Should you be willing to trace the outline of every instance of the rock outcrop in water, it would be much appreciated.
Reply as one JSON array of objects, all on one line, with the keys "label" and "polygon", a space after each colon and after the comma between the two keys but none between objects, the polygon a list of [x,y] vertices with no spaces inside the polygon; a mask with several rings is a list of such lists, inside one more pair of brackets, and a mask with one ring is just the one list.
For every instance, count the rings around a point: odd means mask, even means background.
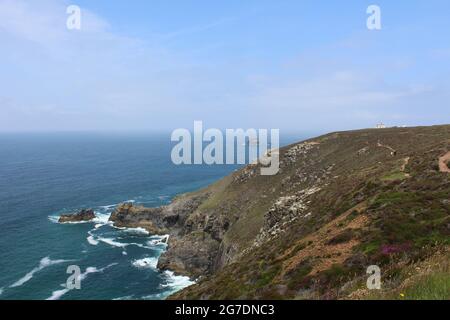
[{"label": "rock outcrop in water", "polygon": [[146,208],[142,206],[135,206],[131,203],[126,203],[119,205],[111,215],[108,221],[112,221],[116,227],[124,227],[135,228],[140,227],[145,229],[152,234],[156,235],[160,235],[167,234],[168,230],[164,228],[163,219],[162,208]]},{"label": "rock outcrop in water", "polygon": [[217,240],[212,239],[208,241],[200,235],[192,232],[200,222],[194,218],[193,214],[204,200],[208,198],[209,193],[197,195],[181,196],[176,199],[169,205],[157,208],[148,208],[127,203],[119,205],[111,215],[110,220],[118,227],[140,227],[145,229],[155,235],[170,235],[169,250],[160,257],[158,264],[158,268],[172,270],[179,274],[188,274],[194,277],[198,277],[205,274],[211,269],[211,265],[214,257],[213,253],[217,251],[219,244]]},{"label": "rock outcrop in water", "polygon": [[93,220],[96,217],[94,211],[90,209],[84,209],[76,213],[70,214],[64,214],[60,216],[58,221],[59,223],[78,222],[85,222]]},{"label": "rock outcrop in water", "polygon": [[168,206],[153,208],[138,207],[128,204],[120,205],[110,218],[117,227],[142,227],[154,234],[170,234],[168,249],[160,258],[158,267],[198,279],[197,283],[175,294],[172,298],[187,299],[302,299],[370,298],[375,293],[366,290],[367,266],[380,265],[385,276],[382,290],[376,293],[382,297],[398,296],[398,290],[403,290],[431,272],[438,272],[440,281],[444,284],[449,282],[450,268],[448,250],[450,235],[450,206],[447,198],[450,193],[450,174],[439,171],[439,158],[450,151],[450,126],[395,128],[333,133],[282,148],[280,152],[280,172],[274,176],[260,176],[258,165],[250,165],[202,190],[178,197]]}]

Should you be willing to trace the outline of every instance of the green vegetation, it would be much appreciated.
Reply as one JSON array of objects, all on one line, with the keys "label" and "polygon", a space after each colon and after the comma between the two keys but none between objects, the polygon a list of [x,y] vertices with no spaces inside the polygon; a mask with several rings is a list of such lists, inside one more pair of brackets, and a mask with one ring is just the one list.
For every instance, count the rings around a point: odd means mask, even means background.
[{"label": "green vegetation", "polygon": [[301,288],[305,285],[305,277],[311,272],[312,268],[312,267],[309,261],[307,261],[298,267],[288,275],[289,279],[288,286],[289,289],[293,290],[297,290]]},{"label": "green vegetation", "polygon": [[441,273],[432,274],[425,276],[416,283],[406,289],[404,293],[404,298],[414,300],[450,300],[450,274],[441,272]]},{"label": "green vegetation", "polygon": [[403,172],[393,172],[395,173],[391,173],[381,178],[381,180],[386,181],[390,181],[403,180],[407,178],[409,176]]},{"label": "green vegetation", "polygon": [[422,261],[404,266],[397,266],[385,275],[385,279],[382,284],[382,290],[378,291],[373,291],[367,292],[366,299],[382,299],[405,300],[450,300],[450,258],[448,248],[444,246],[437,250]]},{"label": "green vegetation", "polygon": [[[214,195],[200,207],[200,211],[228,217],[230,224],[229,230],[224,232],[222,244],[227,259],[215,259],[234,263],[219,265],[213,275],[176,294],[174,298],[210,298],[289,299],[294,298],[321,299],[354,298],[353,291],[364,291],[367,265],[377,264],[384,270],[386,278],[381,291],[366,293],[355,298],[376,299],[450,299],[450,270],[422,264],[435,255],[442,258],[442,249],[450,246],[450,174],[443,174],[437,170],[439,158],[448,147],[450,136],[450,126],[414,128],[390,128],[383,130],[364,130],[329,134],[312,140],[321,144],[292,158],[284,156],[291,146],[281,150],[281,172],[276,176],[251,175],[247,169],[242,169],[207,191]],[[289,205],[274,212],[268,212],[280,198],[298,195],[312,188],[319,189],[305,198],[298,216],[270,230],[270,235],[261,236],[271,214],[278,214],[277,219],[292,215]],[[379,142],[398,151],[396,156],[377,146]],[[440,266],[449,260],[447,256],[435,264]],[[259,241],[257,246],[247,249],[256,243],[255,238]],[[367,153],[357,153],[366,147]]]},{"label": "green vegetation", "polygon": [[277,275],[281,268],[277,265],[270,267],[266,270],[260,274],[259,278],[256,283],[256,287],[259,288],[259,287],[263,287],[270,283],[276,275]]},{"label": "green vegetation", "polygon": [[361,244],[357,249],[357,251],[360,251],[369,256],[374,254],[378,252],[381,246],[381,241],[377,239],[375,240],[369,241]]},{"label": "green vegetation", "polygon": [[385,192],[376,197],[369,208],[373,221],[374,227],[367,236],[368,241],[366,241],[360,246],[361,250],[367,254],[374,254],[381,244],[410,244],[414,246],[408,249],[405,247],[405,251],[422,248],[422,246],[444,244],[449,243],[449,231],[446,225],[450,221],[449,208],[442,205],[445,195],[441,192],[395,192]]}]

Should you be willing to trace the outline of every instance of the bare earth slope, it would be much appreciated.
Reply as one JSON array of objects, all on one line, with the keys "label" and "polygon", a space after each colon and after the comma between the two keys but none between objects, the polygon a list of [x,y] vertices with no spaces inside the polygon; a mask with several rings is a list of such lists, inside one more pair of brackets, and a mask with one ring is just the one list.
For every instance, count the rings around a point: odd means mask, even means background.
[{"label": "bare earth slope", "polygon": [[[333,133],[280,149],[280,173],[274,176],[260,176],[258,166],[250,165],[203,190],[178,197],[167,207],[149,209],[123,205],[110,217],[115,224],[121,226],[142,226],[154,233],[170,233],[169,248],[160,259],[158,267],[199,279],[196,284],[176,294],[172,298],[216,299],[305,298],[366,298],[371,296],[364,289],[367,277],[365,268],[374,264],[381,266],[386,290],[405,281],[403,270],[439,255],[448,248],[450,232],[450,174],[440,171],[439,158],[450,151],[450,125],[433,127],[397,128]],[[442,282],[449,283],[448,273],[444,273]]]}]

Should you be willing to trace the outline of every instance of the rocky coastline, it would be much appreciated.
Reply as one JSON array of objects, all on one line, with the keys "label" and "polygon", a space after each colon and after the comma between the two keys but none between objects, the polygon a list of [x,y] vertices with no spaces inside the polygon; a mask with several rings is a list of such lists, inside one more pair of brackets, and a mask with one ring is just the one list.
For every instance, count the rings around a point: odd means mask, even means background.
[{"label": "rocky coastline", "polygon": [[[273,176],[260,176],[258,164],[248,165],[202,190],[176,197],[169,205],[156,208],[147,208],[127,203],[118,206],[108,219],[117,227],[140,227],[155,235],[169,235],[167,250],[160,257],[157,266],[160,270],[169,270],[196,280],[195,284],[172,295],[171,299],[341,299],[370,296],[370,292],[353,290],[356,286],[365,286],[367,264],[380,264],[385,270],[403,268],[400,254],[412,261],[418,257],[431,262],[446,260],[450,210],[448,205],[449,175],[441,166],[442,156],[449,152],[450,126],[396,128],[332,133],[288,146],[280,149],[280,172]],[[387,295],[398,289],[398,283],[392,282],[383,293]],[[416,210],[413,216],[408,213],[411,206]],[[404,221],[411,221],[406,230]],[[430,228],[436,231],[431,236]]]},{"label": "rocky coastline", "polygon": [[156,208],[148,208],[141,206],[136,206],[131,203],[126,203],[119,205],[111,215],[109,219],[115,227],[138,228],[143,228],[153,235],[169,235],[169,241],[167,250],[163,253],[158,262],[158,268],[161,270],[169,270],[181,275],[186,275],[192,278],[197,278],[210,272],[213,258],[213,252],[217,251],[218,247],[218,242],[214,240],[208,241],[203,237],[198,237],[193,233],[194,227],[198,222],[191,216],[208,196],[208,194],[203,194],[196,196],[190,196],[186,195],[178,197],[169,205]]}]

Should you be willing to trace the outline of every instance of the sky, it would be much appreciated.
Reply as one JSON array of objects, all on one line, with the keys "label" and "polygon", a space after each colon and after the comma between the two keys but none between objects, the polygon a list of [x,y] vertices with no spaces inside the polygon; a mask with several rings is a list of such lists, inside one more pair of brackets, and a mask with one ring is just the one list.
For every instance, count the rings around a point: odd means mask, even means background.
[{"label": "sky", "polygon": [[[0,131],[107,131],[174,130],[178,128],[192,128],[194,120],[201,120],[207,128],[273,128],[289,131],[329,131],[372,127],[381,122],[387,125],[426,125],[450,123],[450,4],[448,0],[347,1],[259,0],[116,0],[0,0]],[[381,30],[369,30],[366,25],[368,5],[377,4],[381,10]],[[81,10],[81,30],[69,30],[66,26],[68,5],[78,5]]]}]

